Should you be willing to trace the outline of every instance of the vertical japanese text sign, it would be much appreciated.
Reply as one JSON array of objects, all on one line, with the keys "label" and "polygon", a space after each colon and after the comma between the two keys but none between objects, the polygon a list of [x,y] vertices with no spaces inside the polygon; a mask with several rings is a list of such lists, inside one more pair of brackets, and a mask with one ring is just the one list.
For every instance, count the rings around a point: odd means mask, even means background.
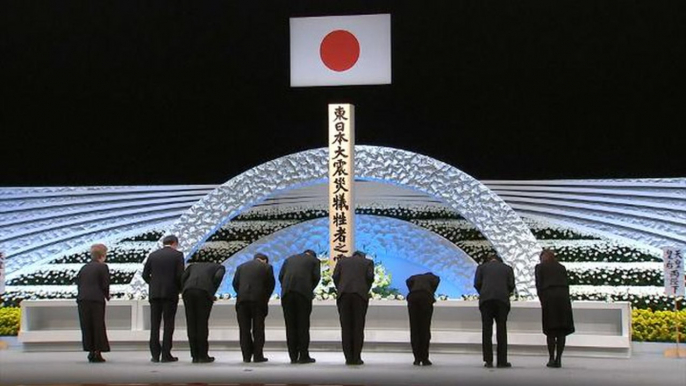
[{"label": "vertical japanese text sign", "polygon": [[354,246],[354,196],[353,192],[354,170],[354,106],[350,104],[329,104],[328,116],[329,120],[329,219],[330,240],[329,257],[333,260],[343,256],[348,256],[352,254]]},{"label": "vertical japanese text sign", "polygon": [[4,254],[0,251],[0,294],[3,294],[5,290],[5,258]]},{"label": "vertical japanese text sign", "polygon": [[663,248],[664,270],[664,278],[665,294],[668,296],[684,296],[685,290],[684,267],[684,251],[682,250],[670,248]]}]

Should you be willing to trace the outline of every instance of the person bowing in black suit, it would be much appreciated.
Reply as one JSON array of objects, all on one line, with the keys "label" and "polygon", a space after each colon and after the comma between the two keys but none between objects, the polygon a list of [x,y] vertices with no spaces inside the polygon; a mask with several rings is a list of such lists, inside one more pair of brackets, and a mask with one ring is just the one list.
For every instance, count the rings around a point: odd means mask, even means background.
[{"label": "person bowing in black suit", "polygon": [[[149,285],[149,300],[151,308],[151,327],[149,344],[153,362],[173,362],[179,360],[171,354],[173,334],[175,326],[175,319],[181,287],[181,280],[184,270],[184,256],[178,249],[178,238],[173,235],[163,237],[163,248],[151,253],[146,260],[142,277]],[[159,340],[160,326],[164,319],[164,332],[162,346]]]},{"label": "person bowing in black suit", "polygon": [[268,313],[268,303],[275,286],[275,280],[272,266],[268,262],[268,257],[258,252],[251,261],[241,264],[237,269],[232,282],[234,290],[237,294],[236,309],[239,327],[240,343],[243,359],[246,363],[252,360],[257,363],[268,361],[263,352],[265,341],[265,319]]},{"label": "person bowing in black suit", "polygon": [[307,250],[300,254],[291,256],[286,259],[279,273],[279,281],[281,285],[281,299],[286,329],[287,346],[291,363],[314,363],[315,359],[310,357],[309,353],[310,331],[310,316],[312,311],[313,293],[321,278],[321,264],[314,251]]},{"label": "person bowing in black suit", "polygon": [[489,368],[493,367],[493,352],[492,339],[493,323],[495,320],[496,326],[497,350],[497,367],[504,368],[513,366],[507,360],[507,332],[506,323],[510,308],[510,296],[515,288],[514,275],[511,267],[503,263],[497,255],[488,255],[486,262],[478,266],[475,273],[474,286],[479,294],[479,307],[482,318],[482,349],[485,366]]},{"label": "person bowing in black suit", "polygon": [[374,279],[374,266],[373,261],[366,258],[363,252],[357,251],[350,257],[339,258],[336,263],[332,277],[337,291],[337,303],[342,336],[342,346],[347,365],[361,365],[365,363],[361,358],[361,353],[364,341],[364,329],[369,300],[369,295]]},{"label": "person bowing in black suit", "polygon": [[76,277],[76,282],[78,290],[77,301],[82,338],[83,350],[89,352],[88,359],[90,363],[106,362],[101,353],[110,351],[105,322],[105,301],[110,299],[110,278],[108,266],[105,264],[107,248],[104,244],[93,244],[90,249],[91,261],[81,268]]},{"label": "person bowing in black suit", "polygon": [[537,292],[541,305],[542,313],[542,325],[543,331],[547,338],[547,344],[549,355],[548,367],[561,368],[561,359],[565,346],[567,335],[572,334],[575,330],[566,268],[557,261],[553,252],[549,250],[543,250],[540,256],[540,264],[535,265],[535,280]]},{"label": "person bowing in black suit", "polygon": [[435,301],[435,292],[440,282],[440,278],[430,272],[411,276],[405,281],[409,291],[407,298],[411,336],[411,345],[414,357],[414,365],[420,365],[428,366],[433,364],[429,359],[429,348],[431,336],[430,330],[433,311],[433,304]]},{"label": "person bowing in black suit", "polygon": [[225,273],[225,266],[212,262],[191,263],[185,270],[182,277],[182,296],[184,303],[187,325],[187,333],[193,363],[209,363],[216,359],[208,355],[208,349],[209,319],[214,300],[214,296],[221,283]]}]

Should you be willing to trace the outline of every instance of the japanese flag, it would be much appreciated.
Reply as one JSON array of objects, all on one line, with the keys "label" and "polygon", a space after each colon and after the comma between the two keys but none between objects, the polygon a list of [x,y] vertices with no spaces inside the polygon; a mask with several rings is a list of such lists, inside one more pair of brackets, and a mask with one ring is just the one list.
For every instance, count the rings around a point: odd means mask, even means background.
[{"label": "japanese flag", "polygon": [[291,87],[317,86],[391,84],[391,41],[390,14],[370,15],[293,18],[290,19],[290,45]]}]

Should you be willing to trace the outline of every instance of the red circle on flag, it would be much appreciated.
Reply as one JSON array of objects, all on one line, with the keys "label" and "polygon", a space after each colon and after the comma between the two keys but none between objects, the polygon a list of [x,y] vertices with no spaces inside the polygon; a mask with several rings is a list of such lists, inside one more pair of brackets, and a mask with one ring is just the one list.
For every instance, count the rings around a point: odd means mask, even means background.
[{"label": "red circle on flag", "polygon": [[320,45],[320,56],[323,63],[331,70],[339,72],[346,71],[355,65],[359,58],[360,48],[357,38],[351,33],[345,30],[335,30],[325,36]]}]

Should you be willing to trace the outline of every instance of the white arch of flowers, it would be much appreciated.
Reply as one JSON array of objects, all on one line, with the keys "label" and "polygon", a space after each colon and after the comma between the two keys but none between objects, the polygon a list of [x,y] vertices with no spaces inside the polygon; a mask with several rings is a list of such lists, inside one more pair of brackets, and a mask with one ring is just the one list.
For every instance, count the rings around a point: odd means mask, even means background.
[{"label": "white arch of flowers", "polygon": [[[501,257],[514,268],[517,290],[520,295],[531,296],[535,293],[533,268],[537,261],[541,248],[529,229],[513,209],[487,187],[474,178],[452,166],[427,156],[395,148],[372,146],[355,146],[355,179],[380,181],[414,189],[439,199],[473,224],[490,242]],[[188,259],[217,229],[252,206],[281,191],[326,182],[328,174],[328,148],[318,148],[288,155],[262,164],[235,177],[218,187],[194,205],[171,226],[166,233],[178,235],[181,249]],[[146,286],[138,272],[131,283],[131,292],[145,292]]]}]

